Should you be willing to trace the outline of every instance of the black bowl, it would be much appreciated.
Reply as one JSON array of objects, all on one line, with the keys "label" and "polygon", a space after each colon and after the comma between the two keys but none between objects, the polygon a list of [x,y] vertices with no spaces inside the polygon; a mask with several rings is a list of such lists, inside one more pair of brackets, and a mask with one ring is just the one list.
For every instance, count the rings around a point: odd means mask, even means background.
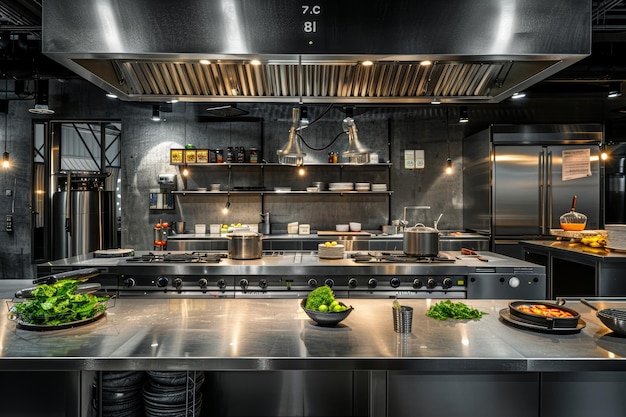
[{"label": "black bowl", "polygon": [[301,306],[307,315],[320,326],[335,326],[346,318],[352,312],[353,308],[352,306],[347,307],[344,303],[340,302],[340,304],[348,308],[344,311],[338,312],[323,312],[311,310],[305,308],[306,303],[306,299],[301,300]]}]

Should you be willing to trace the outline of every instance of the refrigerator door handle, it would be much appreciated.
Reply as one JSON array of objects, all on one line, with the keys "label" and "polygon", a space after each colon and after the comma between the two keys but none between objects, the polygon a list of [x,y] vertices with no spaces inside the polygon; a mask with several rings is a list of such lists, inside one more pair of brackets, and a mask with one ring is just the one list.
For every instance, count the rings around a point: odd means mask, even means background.
[{"label": "refrigerator door handle", "polygon": [[553,210],[552,180],[553,162],[553,155],[552,151],[547,151],[547,161],[546,165],[547,169],[547,175],[546,179],[547,185],[547,211],[546,215],[548,220],[547,228],[549,228],[544,231],[546,235],[549,233],[549,229],[553,228],[552,222]]},{"label": "refrigerator door handle", "polygon": [[539,234],[545,234],[546,223],[545,212],[546,214],[545,199],[545,151],[541,151],[538,155],[539,161],[538,165],[539,169],[539,178],[538,182],[539,186],[538,188],[539,194],[539,207],[540,227]]}]

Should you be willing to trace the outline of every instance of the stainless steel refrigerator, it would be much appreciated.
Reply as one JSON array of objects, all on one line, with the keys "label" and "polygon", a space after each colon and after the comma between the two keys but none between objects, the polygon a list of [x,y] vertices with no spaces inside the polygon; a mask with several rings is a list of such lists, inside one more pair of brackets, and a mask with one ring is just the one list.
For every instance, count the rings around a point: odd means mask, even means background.
[{"label": "stainless steel refrigerator", "polygon": [[577,196],[576,211],[587,215],[587,229],[597,229],[603,226],[603,171],[599,156],[600,146],[603,141],[603,126],[598,124],[569,124],[565,125],[492,125],[487,129],[465,138],[463,144],[464,166],[464,228],[491,235],[491,250],[518,258],[522,256],[518,241],[553,237],[549,230],[560,228],[559,217],[570,210],[573,196]]}]

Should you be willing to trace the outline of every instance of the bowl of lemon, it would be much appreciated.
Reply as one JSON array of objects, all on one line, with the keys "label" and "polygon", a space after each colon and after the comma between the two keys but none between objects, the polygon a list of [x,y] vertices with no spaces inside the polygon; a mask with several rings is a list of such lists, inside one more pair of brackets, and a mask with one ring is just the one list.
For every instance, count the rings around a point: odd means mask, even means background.
[{"label": "bowl of lemon", "polygon": [[348,317],[353,310],[353,306],[348,306],[341,302],[335,299],[334,294],[329,286],[325,285],[314,289],[305,299],[301,300],[301,307],[309,318],[321,326],[335,326]]},{"label": "bowl of lemon", "polygon": [[335,241],[327,241],[318,245],[318,257],[324,259],[341,259],[344,257],[345,249],[345,245],[339,244]]}]

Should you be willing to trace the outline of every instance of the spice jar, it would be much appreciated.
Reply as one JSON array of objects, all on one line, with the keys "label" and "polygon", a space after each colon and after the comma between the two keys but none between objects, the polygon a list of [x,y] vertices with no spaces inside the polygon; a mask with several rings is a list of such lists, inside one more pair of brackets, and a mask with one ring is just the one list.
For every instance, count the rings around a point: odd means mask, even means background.
[{"label": "spice jar", "polygon": [[258,163],[258,152],[257,148],[250,148],[249,153],[249,162],[252,163]]},{"label": "spice jar", "polygon": [[236,157],[236,161],[239,163],[244,163],[245,161],[245,151],[244,147],[239,147],[237,148]]},{"label": "spice jar", "polygon": [[233,147],[228,147],[225,159],[227,163],[232,163],[233,161]]},{"label": "spice jar", "polygon": [[223,157],[223,150],[221,149],[216,149],[215,151],[216,163],[222,163],[224,162]]}]

